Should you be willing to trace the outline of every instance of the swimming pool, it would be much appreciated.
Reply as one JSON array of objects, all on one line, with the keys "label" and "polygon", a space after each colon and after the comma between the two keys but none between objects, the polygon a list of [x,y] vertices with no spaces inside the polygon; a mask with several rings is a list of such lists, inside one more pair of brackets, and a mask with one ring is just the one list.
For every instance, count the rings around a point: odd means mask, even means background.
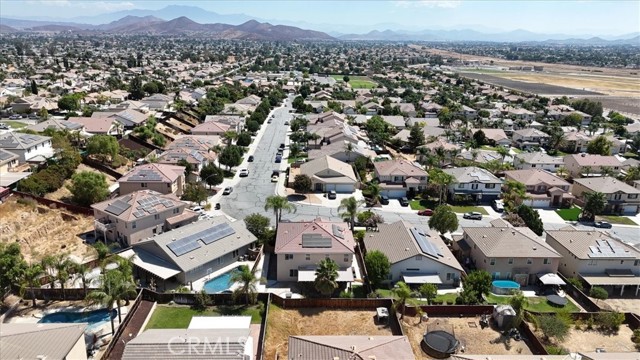
[{"label": "swimming pool", "polygon": [[233,269],[205,282],[203,289],[208,293],[217,293],[226,290],[230,287],[230,280],[232,272],[239,269],[239,267]]},{"label": "swimming pool", "polygon": [[508,295],[512,292],[520,289],[520,285],[516,282],[509,280],[496,280],[492,282],[492,293],[499,295]]},{"label": "swimming pool", "polygon": [[[41,323],[88,323],[88,328],[92,328],[110,320],[108,309],[98,309],[100,310],[88,311],[76,311],[78,312],[63,311],[55,312],[44,315],[38,322]],[[117,310],[111,310],[111,317],[115,317],[117,314]]]}]

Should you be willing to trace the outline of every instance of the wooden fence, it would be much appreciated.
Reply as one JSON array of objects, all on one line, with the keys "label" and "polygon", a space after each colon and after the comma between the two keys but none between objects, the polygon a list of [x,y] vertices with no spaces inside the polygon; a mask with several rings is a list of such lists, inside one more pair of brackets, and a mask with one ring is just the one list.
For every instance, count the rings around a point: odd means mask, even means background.
[{"label": "wooden fence", "polygon": [[267,295],[266,303],[264,313],[261,323],[261,330],[260,335],[258,340],[257,355],[257,360],[261,360],[265,358],[265,351],[264,344],[266,340],[267,321],[269,313],[269,309],[271,302],[271,294]]},{"label": "wooden fence", "polygon": [[32,199],[40,204],[47,206],[54,209],[61,208],[73,213],[78,214],[93,216],[93,210],[90,208],[74,205],[54,200],[48,199],[31,194],[18,191],[12,189],[12,194],[13,194],[22,198]]},{"label": "wooden fence", "polygon": [[85,157],[82,158],[82,163],[88,166],[105,173],[113,177],[117,180],[121,178],[124,175],[119,173],[113,169],[98,161],[97,161],[85,156]]},{"label": "wooden fence", "polygon": [[142,300],[142,291],[140,291],[137,296],[123,320],[118,326],[117,330],[115,332],[112,337],[112,341],[110,341],[105,353],[102,358],[105,359],[110,359],[110,355],[114,347],[117,343],[117,340],[121,337],[123,332],[133,317],[140,304]]},{"label": "wooden fence", "polygon": [[[421,305],[420,309],[429,316],[446,317],[478,316],[484,314],[492,314],[494,307],[491,305]],[[405,313],[408,316],[417,316],[417,306],[406,306]]]},{"label": "wooden fence", "polygon": [[603,310],[583,292],[568,281],[562,274],[558,272],[558,274],[563,280],[566,284],[565,288],[567,293],[581,306],[588,312],[599,312]]},{"label": "wooden fence", "polygon": [[527,339],[527,344],[533,355],[547,355],[549,354],[545,347],[530,328],[526,321],[522,321],[519,327],[519,330],[523,338]]}]

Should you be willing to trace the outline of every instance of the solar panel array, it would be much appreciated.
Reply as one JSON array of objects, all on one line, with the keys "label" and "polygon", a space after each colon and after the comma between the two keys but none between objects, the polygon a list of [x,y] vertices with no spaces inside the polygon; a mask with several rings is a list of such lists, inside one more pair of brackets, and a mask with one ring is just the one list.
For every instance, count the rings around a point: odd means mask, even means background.
[{"label": "solar panel array", "polygon": [[333,224],[332,225],[332,229],[333,235],[341,239],[344,239],[344,228],[337,226],[339,225]]},{"label": "solar panel array", "polygon": [[491,180],[491,177],[486,173],[478,169],[479,170],[475,170],[469,173],[469,176],[473,177],[478,178],[479,181],[487,181]]},{"label": "solar panel array", "polygon": [[4,151],[0,149],[0,161],[4,161],[14,157],[16,157],[16,155],[12,153],[5,151]]},{"label": "solar panel array", "polygon": [[302,248],[332,248],[332,243],[331,238],[327,238],[322,236],[322,234],[302,234]]},{"label": "solar panel array", "polygon": [[235,234],[235,230],[226,223],[222,223],[215,226],[208,230],[206,234],[200,239],[207,245],[233,234]]},{"label": "solar panel array", "polygon": [[161,174],[154,170],[148,169],[142,169],[140,170],[128,177],[129,182],[130,181],[162,181],[162,177]]},{"label": "solar panel array", "polygon": [[174,241],[166,245],[177,257],[184,255],[201,247],[201,244],[195,240],[188,237],[178,240]]},{"label": "solar panel array", "polygon": [[122,213],[131,207],[131,206],[128,202],[123,200],[124,199],[119,199],[114,202],[108,205],[105,211],[117,216],[121,215]]},{"label": "solar panel array", "polygon": [[214,226],[213,227],[187,236],[179,240],[167,244],[167,246],[176,256],[180,256],[197,249],[202,246],[199,240],[206,245],[208,245],[233,234],[235,234],[235,230],[226,223],[222,223]]},{"label": "solar panel array", "polygon": [[589,246],[589,251],[588,256],[591,258],[635,258],[635,255],[630,252],[618,244],[608,240],[596,240],[596,246]]},{"label": "solar panel array", "polygon": [[430,241],[427,237],[426,233],[421,230],[417,228],[410,228],[411,233],[418,244],[422,252],[436,258],[443,257],[443,255],[437,246]]}]

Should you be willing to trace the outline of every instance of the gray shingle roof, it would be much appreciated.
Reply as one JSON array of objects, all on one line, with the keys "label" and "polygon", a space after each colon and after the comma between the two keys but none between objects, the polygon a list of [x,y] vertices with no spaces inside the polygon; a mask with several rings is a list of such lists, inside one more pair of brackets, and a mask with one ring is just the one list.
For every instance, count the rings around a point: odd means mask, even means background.
[{"label": "gray shingle roof", "polygon": [[35,359],[39,356],[44,356],[48,359],[64,359],[68,354],[83,334],[87,324],[48,324],[32,323],[26,324],[13,323],[0,325],[0,358],[5,359]]},{"label": "gray shingle roof", "polygon": [[629,185],[624,182],[611,177],[595,177],[591,178],[583,178],[575,179],[574,182],[583,186],[587,188],[592,191],[605,193],[606,194],[610,194],[618,192],[629,194],[640,194],[640,189],[635,188]]},{"label": "gray shingle roof", "polygon": [[7,149],[27,149],[50,140],[51,138],[46,136],[42,136],[22,133],[11,132],[7,132],[7,133],[0,135],[0,148]]},{"label": "gray shingle roof", "polygon": [[[342,359],[365,360],[371,359],[382,360],[411,360],[415,359],[410,343],[406,336],[290,336],[288,347],[288,359]],[[354,354],[353,348],[357,350]]]},{"label": "gray shingle roof", "polygon": [[468,183],[472,182],[489,183],[493,183],[500,184],[501,180],[488,171],[477,167],[461,167],[459,168],[443,169],[443,171],[455,177],[457,183]]},{"label": "gray shingle roof", "polygon": [[485,256],[498,258],[502,257],[517,258],[561,258],[560,254],[544,241],[536,236],[530,229],[522,227],[463,227],[465,239],[471,246],[476,245]]},{"label": "gray shingle roof", "polygon": [[[591,230],[577,230],[573,228],[566,228],[568,229],[554,230],[547,231],[547,235],[555,240],[570,252],[580,259],[590,259],[590,247],[597,246],[597,241],[603,241],[605,240],[613,244],[617,247],[624,249],[626,254],[633,255],[635,254],[635,259],[640,259],[640,251],[618,240],[613,238],[604,232]],[[611,258],[617,258],[613,254]]]}]

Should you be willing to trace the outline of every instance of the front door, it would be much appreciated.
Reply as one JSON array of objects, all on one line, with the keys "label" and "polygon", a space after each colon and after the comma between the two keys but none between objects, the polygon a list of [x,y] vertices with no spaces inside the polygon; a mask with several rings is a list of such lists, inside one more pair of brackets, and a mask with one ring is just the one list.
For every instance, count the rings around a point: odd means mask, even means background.
[{"label": "front door", "polygon": [[323,190],[323,184],[321,183],[316,183],[315,186],[315,190],[319,192],[322,192]]}]

